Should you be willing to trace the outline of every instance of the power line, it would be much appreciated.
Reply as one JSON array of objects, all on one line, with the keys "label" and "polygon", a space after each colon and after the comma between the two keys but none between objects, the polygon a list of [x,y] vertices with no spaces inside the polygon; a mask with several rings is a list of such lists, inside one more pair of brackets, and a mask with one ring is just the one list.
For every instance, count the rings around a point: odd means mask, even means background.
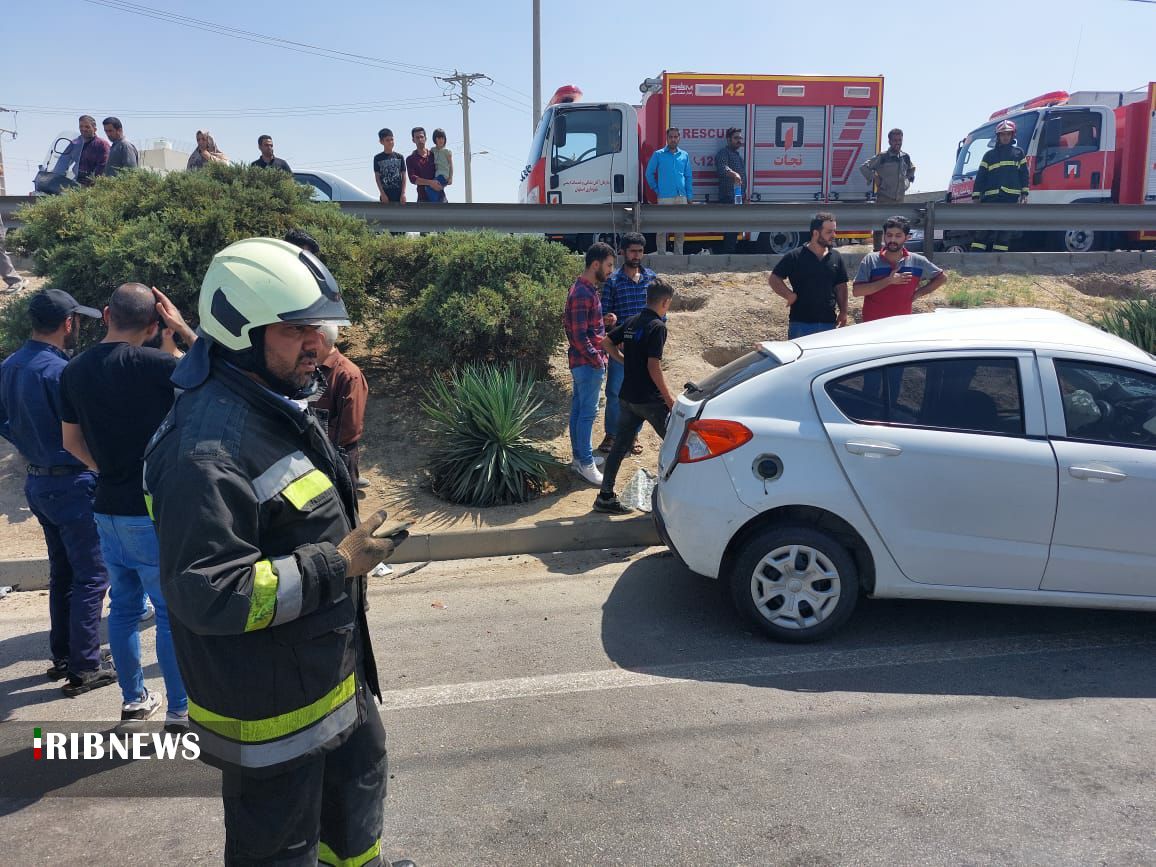
[{"label": "power line", "polygon": [[403,110],[443,104],[441,97],[416,97],[409,99],[386,102],[348,103],[277,107],[230,108],[133,109],[124,107],[105,108],[101,109],[28,105],[17,106],[18,110],[32,115],[47,115],[77,113],[117,114],[142,118],[204,118],[261,117],[333,115],[371,113],[387,110]]},{"label": "power line", "polygon": [[83,0],[88,3],[173,24],[241,40],[325,58],[374,67],[425,77],[432,74],[445,73],[445,69],[406,63],[358,54],[235,28],[209,21],[185,16],[122,0]]}]

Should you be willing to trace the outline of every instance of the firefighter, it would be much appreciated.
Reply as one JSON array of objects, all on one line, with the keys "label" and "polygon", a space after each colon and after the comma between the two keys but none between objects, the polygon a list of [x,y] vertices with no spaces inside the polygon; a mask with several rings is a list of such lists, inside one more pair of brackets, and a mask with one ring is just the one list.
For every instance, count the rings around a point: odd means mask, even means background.
[{"label": "firefighter", "polygon": [[[989,203],[1025,203],[1029,192],[1028,162],[1024,151],[1015,144],[1016,124],[1011,120],[1003,120],[996,127],[997,146],[986,152],[981,162],[974,181],[972,194],[973,202],[984,204]],[[1006,230],[995,231],[981,230],[976,235],[970,246],[972,251],[985,251],[1008,252],[1012,233]]]},{"label": "firefighter", "polygon": [[381,838],[387,769],[384,729],[373,699],[381,695],[365,614],[366,572],[389,557],[406,533],[375,538],[386,513],[382,511],[358,528],[355,494],[347,470],[305,402],[316,387],[321,324],[349,324],[336,279],[314,255],[281,240],[255,238],[236,242],[213,257],[199,295],[200,335],[173,375],[173,384],[184,390],[150,442],[145,458],[146,501],[158,532],[163,592],[169,606],[173,642],[189,696],[189,722],[207,762],[222,769],[226,864],[383,864]]}]

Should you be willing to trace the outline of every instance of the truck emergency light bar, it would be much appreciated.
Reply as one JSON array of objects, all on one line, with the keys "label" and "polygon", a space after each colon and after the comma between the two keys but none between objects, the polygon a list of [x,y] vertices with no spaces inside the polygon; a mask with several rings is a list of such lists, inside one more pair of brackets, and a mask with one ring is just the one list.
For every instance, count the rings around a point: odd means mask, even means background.
[{"label": "truck emergency light bar", "polygon": [[1018,111],[1064,104],[1069,100],[1069,92],[1061,91],[1054,91],[1036,97],[1013,106],[998,110],[990,115],[989,120],[993,120]]},{"label": "truck emergency light bar", "polygon": [[547,108],[558,104],[571,103],[581,101],[583,94],[582,90],[577,85],[564,85],[557,89],[548,103]]}]

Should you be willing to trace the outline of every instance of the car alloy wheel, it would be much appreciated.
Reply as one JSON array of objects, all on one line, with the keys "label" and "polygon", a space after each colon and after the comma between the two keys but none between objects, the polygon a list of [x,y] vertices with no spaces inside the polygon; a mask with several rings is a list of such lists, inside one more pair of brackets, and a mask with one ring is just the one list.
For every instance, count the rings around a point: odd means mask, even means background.
[{"label": "car alloy wheel", "polygon": [[853,559],[841,543],[824,532],[807,527],[777,527],[761,532],[744,545],[731,574],[731,589],[735,604],[751,621],[771,637],[781,641],[802,642],[817,640],[833,632],[847,620],[854,608],[859,594],[858,576]]}]

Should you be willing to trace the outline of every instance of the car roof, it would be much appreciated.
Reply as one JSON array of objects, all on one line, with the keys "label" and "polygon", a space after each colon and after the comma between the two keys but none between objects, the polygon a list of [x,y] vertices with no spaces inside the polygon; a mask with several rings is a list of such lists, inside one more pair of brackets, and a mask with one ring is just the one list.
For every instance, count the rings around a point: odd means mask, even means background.
[{"label": "car roof", "polygon": [[313,175],[329,183],[335,191],[339,190],[342,194],[342,200],[352,200],[377,201],[376,197],[372,196],[350,181],[338,175],[324,171],[307,169],[294,171],[292,175]]},{"label": "car roof", "polygon": [[1127,341],[1058,312],[1037,308],[996,308],[968,309],[938,308],[933,313],[897,316],[813,334],[796,340],[804,355],[815,351],[892,343],[921,344],[930,349],[962,344],[970,346],[1046,349],[1079,349],[1152,364],[1152,356]]}]

